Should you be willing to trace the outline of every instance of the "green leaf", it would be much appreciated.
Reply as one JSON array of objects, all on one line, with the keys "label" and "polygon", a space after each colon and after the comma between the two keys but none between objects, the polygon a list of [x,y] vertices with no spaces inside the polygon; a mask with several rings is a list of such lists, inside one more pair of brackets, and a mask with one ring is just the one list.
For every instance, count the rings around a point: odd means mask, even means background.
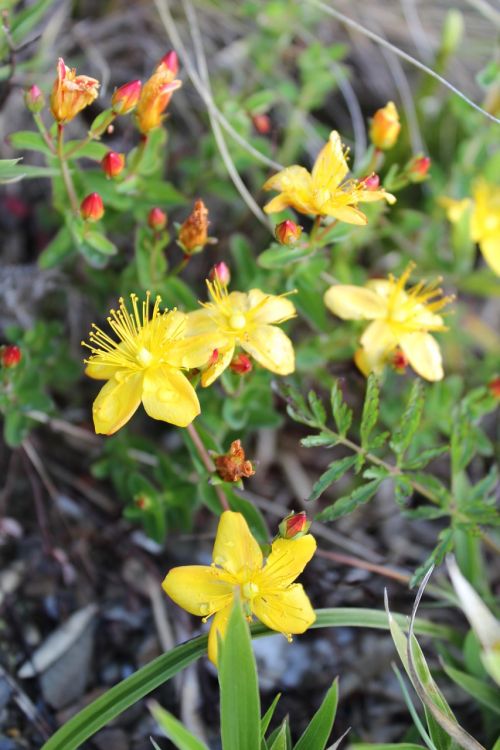
[{"label": "green leaf", "polygon": [[18,46],[26,36],[42,19],[44,15],[53,5],[53,0],[39,0],[20,12],[16,13],[11,28],[11,37],[15,46]]},{"label": "green leaf", "polygon": [[149,708],[153,716],[169,740],[180,750],[208,750],[207,746],[184,727],[182,723],[175,718],[172,714],[164,709],[157,702],[152,702]]},{"label": "green leaf", "polygon": [[219,669],[221,732],[223,750],[260,750],[260,702],[256,666],[251,644],[250,632],[239,601],[235,601],[230,617],[224,640],[219,642]]},{"label": "green leaf", "polygon": [[87,231],[84,236],[84,242],[86,243],[96,250],[104,255],[111,256],[117,254],[118,250],[116,246],[104,235],[97,231]]},{"label": "green leaf", "polygon": [[326,412],[324,408],[323,404],[320,399],[312,389],[308,394],[308,401],[312,412],[318,423],[318,426],[323,426],[326,421]]},{"label": "green leaf", "polygon": [[287,723],[286,718],[280,727],[278,731],[273,737],[272,744],[269,745],[269,750],[287,750]]},{"label": "green leaf", "polygon": [[416,379],[413,383],[405,410],[400,420],[399,427],[394,431],[389,445],[396,455],[398,465],[401,465],[404,455],[408,448],[416,432],[420,423],[424,404],[424,391],[420,380]]},{"label": "green leaf", "polygon": [[62,262],[65,258],[74,253],[75,249],[73,238],[68,228],[64,225],[43,250],[38,259],[39,268],[46,269],[52,268]]},{"label": "green leaf", "polygon": [[307,727],[295,746],[293,750],[324,750],[332,730],[337,708],[338,698],[338,681],[336,678],[322,702],[320,707]]},{"label": "green leaf", "polygon": [[418,745],[411,743],[391,743],[383,744],[374,743],[376,744],[368,743],[355,743],[350,746],[351,750],[426,750],[424,746]]},{"label": "green leaf", "polygon": [[327,521],[331,521],[348,514],[352,512],[358,507],[370,501],[379,487],[381,480],[377,479],[366,483],[356,488],[350,495],[340,498],[333,504],[324,509],[316,518],[316,520]]},{"label": "green leaf", "polygon": [[445,556],[453,547],[453,529],[448,528],[441,531],[439,535],[438,534],[439,543],[423,564],[416,569],[410,581],[410,587],[414,587],[420,583],[430,568],[433,564],[437,566],[441,564]]},{"label": "green leaf", "polygon": [[457,669],[448,664],[443,663],[443,668],[447,675],[466,692],[488,709],[500,715],[500,690],[489,685],[485,682],[467,673]]},{"label": "green leaf", "polygon": [[68,153],[74,148],[76,148],[81,141],[75,140],[66,142],[65,147],[65,153],[69,161],[82,158],[86,158],[100,162],[109,150],[107,146],[96,140],[91,141],[80,148],[77,149],[73,155],[68,156]]},{"label": "green leaf", "polygon": [[230,240],[230,251],[235,263],[239,285],[240,288],[249,288],[254,282],[256,276],[259,271],[249,243],[246,237],[240,234],[233,234]]},{"label": "green leaf", "polygon": [[261,738],[263,738],[266,733],[275,711],[276,707],[281,696],[280,692],[275,697],[264,715],[261,720]]},{"label": "green leaf", "polygon": [[318,435],[313,435],[302,438],[300,442],[303,447],[316,447],[327,446],[331,447],[335,446],[338,442],[334,436],[323,433]]},{"label": "green leaf", "polygon": [[286,267],[293,263],[301,260],[312,254],[308,245],[299,245],[295,247],[291,246],[284,246],[273,244],[270,248],[266,250],[258,256],[257,262],[260,267],[270,270]]},{"label": "green leaf", "polygon": [[364,449],[368,449],[370,445],[370,435],[378,419],[379,405],[379,384],[376,376],[371,372],[368,378],[360,428],[361,445]]},{"label": "green leaf", "polygon": [[338,431],[341,437],[345,437],[351,425],[353,415],[352,411],[344,402],[341,388],[338,380],[336,380],[332,386],[331,395],[331,402],[332,412],[336,425]]},{"label": "green leaf", "polygon": [[330,485],[341,477],[356,463],[357,457],[356,455],[352,456],[348,456],[331,463],[329,467],[319,478],[315,483],[312,489],[311,495],[309,496],[308,500],[312,501],[317,500]]},{"label": "green leaf", "polygon": [[39,133],[32,131],[19,131],[9,135],[8,139],[11,146],[14,148],[22,150],[31,150],[38,151],[46,155],[52,155],[51,151],[41,135]]},{"label": "green leaf", "polygon": [[424,468],[429,462],[445,453],[449,450],[449,445],[431,448],[419,451],[419,455],[412,459],[405,459],[402,464],[405,469],[412,470]]}]

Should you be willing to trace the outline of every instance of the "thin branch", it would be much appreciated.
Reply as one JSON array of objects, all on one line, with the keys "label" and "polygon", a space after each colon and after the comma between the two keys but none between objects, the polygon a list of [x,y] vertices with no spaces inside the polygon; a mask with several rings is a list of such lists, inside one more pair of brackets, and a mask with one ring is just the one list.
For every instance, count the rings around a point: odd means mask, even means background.
[{"label": "thin branch", "polygon": [[394,53],[396,55],[429,75],[438,81],[463,100],[471,107],[495,123],[500,125],[500,119],[485,110],[470,99],[449,81],[420,61],[378,35],[337,10],[327,5],[320,0],[309,0],[307,1],[319,8],[342,23],[354,29],[365,36]]},{"label": "thin branch", "polygon": [[[213,474],[215,472],[216,468],[197,431],[193,423],[187,426],[187,430],[203,464],[209,474]],[[224,510],[230,510],[229,505],[225,494],[223,490],[219,485],[215,485],[214,489]]]}]

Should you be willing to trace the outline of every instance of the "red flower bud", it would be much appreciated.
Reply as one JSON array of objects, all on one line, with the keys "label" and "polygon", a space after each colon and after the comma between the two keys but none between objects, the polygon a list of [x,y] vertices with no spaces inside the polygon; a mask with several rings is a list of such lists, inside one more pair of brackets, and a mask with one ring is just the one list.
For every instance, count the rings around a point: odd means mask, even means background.
[{"label": "red flower bud", "polygon": [[213,266],[208,275],[209,280],[213,282],[217,278],[222,285],[226,286],[230,283],[231,277],[230,271],[227,265],[222,261]]},{"label": "red flower bud", "polygon": [[0,360],[2,365],[6,368],[12,368],[17,367],[20,362],[22,358],[22,353],[20,348],[16,345],[8,345],[0,348]]},{"label": "red flower bud", "polygon": [[41,111],[45,105],[45,99],[43,93],[37,85],[32,85],[25,93],[25,103],[28,109],[33,113],[37,113]]},{"label": "red flower bud", "polygon": [[266,135],[270,132],[272,127],[270,117],[266,114],[256,114],[252,116],[252,122],[256,130],[259,134]]},{"label": "red flower bud", "polygon": [[101,162],[102,168],[108,178],[113,178],[119,175],[123,170],[125,166],[125,155],[110,150],[104,157]]},{"label": "red flower bud", "polygon": [[288,246],[294,244],[300,237],[302,233],[302,227],[291,220],[286,220],[275,226],[275,234],[276,238],[280,244]]},{"label": "red flower bud", "polygon": [[179,69],[179,65],[177,53],[173,50],[171,50],[162,58],[161,62],[172,72],[174,76],[177,75]]},{"label": "red flower bud", "polygon": [[151,498],[147,495],[142,493],[134,496],[134,503],[139,509],[144,511],[148,510],[152,507],[152,503]]},{"label": "red flower bud", "polygon": [[393,354],[391,359],[391,363],[396,372],[403,374],[408,366],[409,362],[406,356],[401,349],[398,348]]},{"label": "red flower bud", "polygon": [[411,182],[417,183],[423,181],[427,178],[431,164],[431,160],[429,157],[421,155],[413,158],[407,166],[406,171]]},{"label": "red flower bud", "polygon": [[87,221],[94,222],[98,221],[104,216],[104,208],[102,199],[98,193],[91,193],[82,200],[80,207],[80,212],[83,219]]},{"label": "red flower bud", "polygon": [[360,181],[362,185],[365,190],[377,190],[380,185],[380,177],[376,173],[372,173]]},{"label": "red flower bud", "polygon": [[230,364],[230,369],[235,373],[239,375],[244,375],[250,372],[253,368],[251,360],[248,356],[242,353],[238,353],[232,360]]},{"label": "red flower bud", "polygon": [[123,85],[114,91],[111,102],[114,113],[118,115],[125,115],[131,112],[136,106],[140,96],[142,85],[141,80],[135,80]]},{"label": "red flower bud", "polygon": [[498,399],[500,399],[500,376],[498,376],[489,382],[488,387],[492,396]]},{"label": "red flower bud", "polygon": [[312,523],[307,520],[306,512],[300,512],[298,513],[293,513],[284,518],[282,522],[279,525],[279,537],[286,539],[297,539],[305,535],[308,531]]},{"label": "red flower bud", "polygon": [[167,225],[167,221],[168,219],[167,214],[158,207],[153,207],[150,211],[148,215],[148,226],[155,231],[160,231],[164,229]]}]

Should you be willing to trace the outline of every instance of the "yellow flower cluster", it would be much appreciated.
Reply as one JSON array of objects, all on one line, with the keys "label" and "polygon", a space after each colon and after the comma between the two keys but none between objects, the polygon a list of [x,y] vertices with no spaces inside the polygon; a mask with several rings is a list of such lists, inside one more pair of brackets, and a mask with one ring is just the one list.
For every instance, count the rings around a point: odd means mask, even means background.
[{"label": "yellow flower cluster", "polygon": [[230,292],[217,278],[214,282],[206,281],[212,302],[202,303],[202,309],[187,314],[174,310],[160,312],[161,297],[156,297],[151,315],[149,291],[141,304],[135,294],[130,295],[132,312],[121,297],[118,310],[112,310],[107,320],[115,339],[94,324],[89,335],[89,343],[81,342],[92,352],[87,361],[86,374],[93,378],[107,381],[94,402],[93,412],[96,433],[112,434],[122,427],[133,415],[141,402],[151,417],[185,428],[200,412],[199,402],[193,386],[183,371],[202,368],[201,383],[207,387],[229,366],[237,345],[241,346],[262,366],[277,374],[286,375],[294,371],[294,351],[290,340],[276,325],[296,315],[294,305],[283,296],[267,295],[257,288],[246,293]]}]

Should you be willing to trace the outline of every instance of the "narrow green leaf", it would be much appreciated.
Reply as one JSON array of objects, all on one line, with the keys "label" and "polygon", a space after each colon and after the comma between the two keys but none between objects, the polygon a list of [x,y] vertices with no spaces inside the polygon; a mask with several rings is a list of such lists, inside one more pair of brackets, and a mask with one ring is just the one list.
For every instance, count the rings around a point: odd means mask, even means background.
[{"label": "narrow green leaf", "polygon": [[443,662],[443,668],[446,673],[453,681],[485,707],[499,715],[500,713],[500,690],[487,684],[487,683],[467,673],[455,668]]},{"label": "narrow green leaf", "polygon": [[311,494],[308,500],[313,501],[319,498],[326,489],[334,482],[344,475],[355,463],[357,459],[356,455],[352,456],[348,456],[331,463],[329,467],[318,479],[313,486]]},{"label": "narrow green leaf", "polygon": [[368,378],[360,428],[361,446],[365,449],[370,448],[370,435],[378,419],[379,407],[379,386],[377,377],[372,372]]},{"label": "narrow green leaf", "polygon": [[19,131],[9,135],[8,139],[11,146],[14,148],[22,150],[31,150],[38,151],[47,155],[51,155],[52,153],[42,137],[39,133],[32,131]]},{"label": "narrow green leaf", "polygon": [[153,716],[169,740],[180,750],[208,750],[207,746],[184,727],[182,723],[175,718],[172,714],[164,709],[157,702],[152,702],[149,709]]},{"label": "narrow green leaf", "polygon": [[350,746],[352,750],[425,750],[425,746],[418,745],[410,743],[389,743],[385,744],[371,743],[355,743]]},{"label": "narrow green leaf", "polygon": [[308,246],[299,245],[295,247],[290,247],[273,244],[270,248],[261,253],[257,258],[257,262],[260,267],[270,270],[280,268],[287,267],[291,264],[309,256],[311,252]]},{"label": "narrow green leaf", "polygon": [[410,445],[412,440],[420,423],[424,404],[424,391],[420,380],[416,379],[413,383],[407,405],[400,421],[399,426],[394,432],[390,442],[390,446],[396,455],[398,461],[398,465],[401,465],[405,453]]},{"label": "narrow green leaf", "polygon": [[264,737],[265,733],[266,733],[275,711],[276,707],[281,696],[280,692],[275,697],[264,715],[261,720],[261,724],[260,728],[261,732],[261,737]]},{"label": "narrow green leaf", "polygon": [[337,444],[337,440],[333,436],[326,434],[321,434],[317,435],[313,435],[302,438],[300,442],[303,447],[318,447],[327,446],[332,447]]},{"label": "narrow green leaf", "polygon": [[429,462],[445,453],[449,450],[449,445],[431,448],[419,452],[418,456],[412,459],[405,459],[402,464],[403,468],[412,470],[424,468]]},{"label": "narrow green leaf", "polygon": [[351,424],[353,415],[352,411],[344,402],[341,388],[337,379],[332,386],[331,395],[331,403],[332,413],[339,433],[343,438],[347,433]]},{"label": "narrow green leaf", "polygon": [[295,746],[293,750],[324,750],[330,736],[335,718],[338,700],[338,679],[335,680],[326,694],[321,705]]},{"label": "narrow green leaf", "polygon": [[11,29],[11,35],[14,45],[18,46],[26,36],[41,20],[46,12],[50,9],[53,4],[53,0],[38,0],[20,12],[15,14]]},{"label": "narrow green leaf", "polygon": [[333,504],[324,509],[316,518],[316,520],[327,521],[331,521],[348,514],[355,510],[359,506],[367,503],[373,497],[381,482],[380,480],[372,480],[356,488],[350,495],[340,498]]},{"label": "narrow green leaf", "polygon": [[284,720],[272,742],[269,746],[269,750],[287,750],[287,727],[286,720]]},{"label": "narrow green leaf", "polygon": [[319,426],[323,426],[326,421],[326,413],[323,405],[320,399],[315,392],[311,390],[308,395],[308,400],[311,410],[317,421]]},{"label": "narrow green leaf", "polygon": [[84,236],[84,241],[104,255],[110,256],[111,255],[115,255],[118,251],[117,247],[104,235],[97,231],[89,231]]},{"label": "narrow green leaf", "polygon": [[239,601],[235,601],[230,617],[224,641],[220,644],[219,669],[221,732],[223,750],[260,750],[260,702],[256,666],[251,644],[250,632]]},{"label": "narrow green leaf", "polygon": [[43,269],[48,269],[58,265],[61,261],[69,255],[75,252],[74,242],[68,228],[64,225],[43,250],[38,259],[39,266]]}]

